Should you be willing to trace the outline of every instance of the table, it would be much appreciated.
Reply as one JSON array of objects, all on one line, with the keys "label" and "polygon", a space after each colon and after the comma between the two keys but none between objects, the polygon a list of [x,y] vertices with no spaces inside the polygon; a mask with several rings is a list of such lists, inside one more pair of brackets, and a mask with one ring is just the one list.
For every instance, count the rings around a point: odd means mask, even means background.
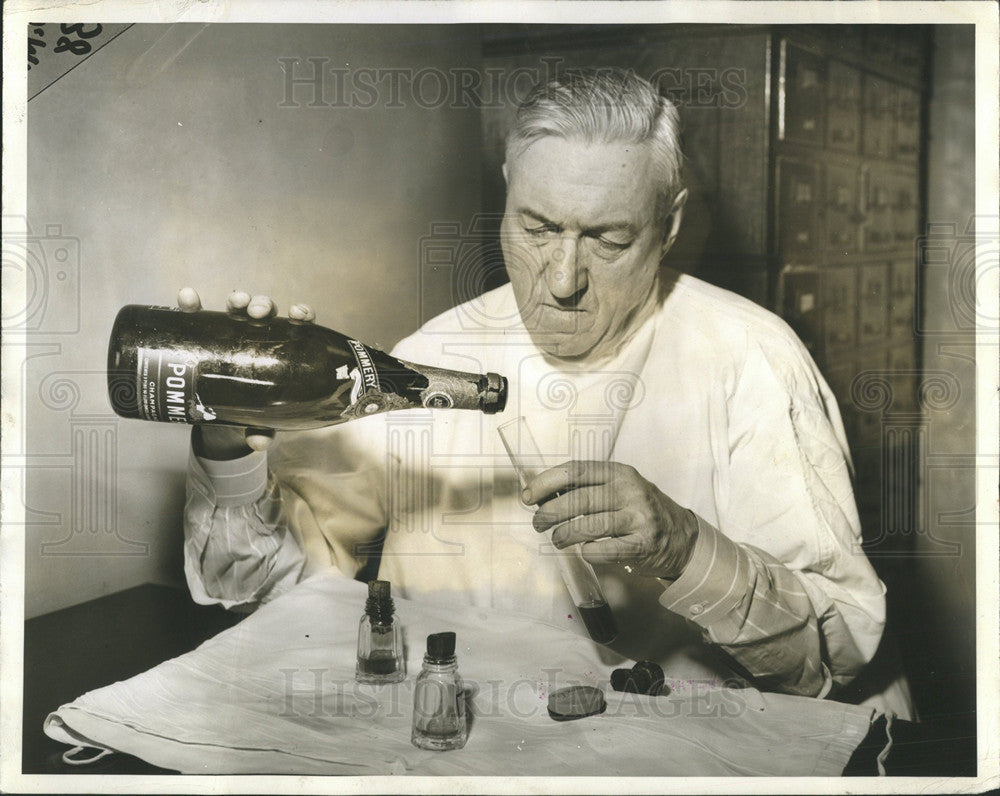
[{"label": "table", "polygon": [[184,590],[148,583],[26,621],[24,643],[24,680],[22,765],[24,774],[131,774],[172,773],[129,755],[114,754],[88,766],[70,766],[61,760],[67,747],[47,737],[41,728],[48,713],[86,692],[132,676],[195,648],[198,644],[238,622],[241,616],[216,606],[197,606]]},{"label": "table", "polygon": [[[241,617],[216,607],[196,606],[184,590],[147,584],[26,621],[23,749],[22,764],[24,774],[142,774],[173,773],[134,757],[117,753],[86,767],[69,766],[60,759],[66,747],[43,734],[42,721],[50,712],[87,691],[133,676],[167,659],[181,655],[217,633],[237,623]],[[923,724],[895,721],[892,730],[895,742],[885,768],[890,775],[972,776],[975,772],[975,736],[966,717],[948,717]],[[867,776],[876,774],[875,758],[885,745],[884,721],[876,722],[849,762],[844,775]]]}]

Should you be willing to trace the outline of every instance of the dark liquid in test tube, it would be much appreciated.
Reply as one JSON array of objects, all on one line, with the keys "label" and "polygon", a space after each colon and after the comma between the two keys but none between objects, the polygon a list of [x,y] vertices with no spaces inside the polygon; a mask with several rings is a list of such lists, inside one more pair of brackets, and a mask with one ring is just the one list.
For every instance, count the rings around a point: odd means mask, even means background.
[{"label": "dark liquid in test tube", "polygon": [[594,602],[576,607],[592,639],[600,644],[607,644],[615,640],[618,634],[618,630],[613,613],[606,602]]}]

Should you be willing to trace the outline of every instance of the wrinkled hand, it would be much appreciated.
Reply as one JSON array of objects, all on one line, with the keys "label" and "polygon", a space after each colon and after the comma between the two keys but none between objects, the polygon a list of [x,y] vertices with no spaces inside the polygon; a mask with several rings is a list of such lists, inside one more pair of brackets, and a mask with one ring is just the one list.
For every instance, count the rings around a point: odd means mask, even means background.
[{"label": "wrinkled hand", "polygon": [[552,542],[559,549],[582,542],[581,553],[591,563],[619,563],[628,566],[632,573],[674,580],[679,577],[690,559],[697,533],[697,521],[694,513],[678,505],[630,466],[612,462],[574,460],[543,471],[530,481],[523,495],[526,503],[539,505],[532,522],[537,532],[552,530]]},{"label": "wrinkled hand", "polygon": [[[266,450],[273,440],[274,431],[270,429],[248,428],[209,424],[198,424],[194,430],[196,451],[210,459],[231,459],[247,454],[249,449],[261,451]],[[272,317],[277,314],[277,307],[268,296],[260,295],[252,296],[245,291],[235,290],[227,297],[227,312],[237,315],[245,315],[258,320]],[[203,309],[199,294],[193,288],[185,287],[178,292],[177,302],[180,310],[187,312],[195,312]],[[289,308],[289,318],[303,322],[315,321],[315,312],[306,304],[296,304]]]}]

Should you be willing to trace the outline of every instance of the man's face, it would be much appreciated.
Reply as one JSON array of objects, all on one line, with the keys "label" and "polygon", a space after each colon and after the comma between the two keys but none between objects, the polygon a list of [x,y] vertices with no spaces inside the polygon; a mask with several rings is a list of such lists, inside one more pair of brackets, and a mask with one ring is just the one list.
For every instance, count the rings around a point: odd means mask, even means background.
[{"label": "man's face", "polygon": [[656,302],[655,280],[659,262],[672,241],[679,218],[679,201],[673,230],[656,218],[656,191],[650,152],[646,146],[621,143],[589,143],[581,139],[546,137],[534,142],[507,168],[508,192],[501,237],[505,263],[521,316],[537,347],[559,358],[600,358],[614,353],[627,334],[651,314]]}]

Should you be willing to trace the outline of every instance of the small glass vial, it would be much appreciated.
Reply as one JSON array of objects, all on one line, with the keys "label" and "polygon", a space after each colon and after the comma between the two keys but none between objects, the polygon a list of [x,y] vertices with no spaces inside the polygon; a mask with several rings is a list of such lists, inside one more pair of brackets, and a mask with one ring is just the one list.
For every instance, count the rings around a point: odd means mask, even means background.
[{"label": "small glass vial", "polygon": [[423,662],[423,668],[415,683],[413,720],[411,740],[416,747],[431,750],[447,750],[463,748],[467,739],[467,726],[463,685],[457,669],[457,660],[455,654],[456,636],[453,631],[428,635],[427,640],[427,649]]},{"label": "small glass vial", "polygon": [[405,665],[400,624],[394,616],[394,606],[390,594],[390,582],[382,580],[369,581],[369,595],[359,624],[357,654],[356,681],[367,684],[384,684],[400,682],[405,678]]}]

